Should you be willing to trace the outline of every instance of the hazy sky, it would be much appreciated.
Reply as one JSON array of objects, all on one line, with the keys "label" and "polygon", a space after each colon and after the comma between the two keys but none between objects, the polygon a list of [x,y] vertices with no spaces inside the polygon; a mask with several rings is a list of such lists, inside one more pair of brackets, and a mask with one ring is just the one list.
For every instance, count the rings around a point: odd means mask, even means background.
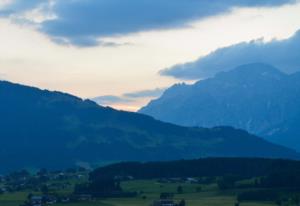
[{"label": "hazy sky", "polygon": [[19,83],[55,90],[67,92],[86,98],[102,96],[98,101],[124,109],[135,110],[151,99],[161,94],[165,88],[177,82],[183,81],[170,76],[160,76],[159,71],[167,68],[171,68],[175,65],[193,61],[219,48],[243,42],[262,38],[261,42],[266,43],[274,39],[280,40],[290,38],[300,27],[300,1],[277,0],[269,1],[244,0],[236,1],[217,1],[213,4],[208,1],[182,0],[90,0],[0,0],[0,78]]}]

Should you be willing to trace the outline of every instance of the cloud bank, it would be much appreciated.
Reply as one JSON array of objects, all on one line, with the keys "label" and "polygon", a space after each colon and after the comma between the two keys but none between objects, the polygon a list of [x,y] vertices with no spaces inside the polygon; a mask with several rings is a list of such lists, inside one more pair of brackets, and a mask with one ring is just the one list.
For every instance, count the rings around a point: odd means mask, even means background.
[{"label": "cloud bank", "polygon": [[[91,46],[100,44],[98,40],[101,37],[116,35],[120,35],[147,30],[156,29],[162,29],[187,26],[190,21],[220,14],[229,11],[234,7],[261,7],[278,6],[283,4],[296,2],[296,0],[225,0],[200,0],[171,0],[98,0],[74,0],[70,1],[62,0],[47,0],[48,4],[52,3],[51,9],[56,18],[44,21],[39,26],[40,30],[55,39],[79,46]],[[41,5],[41,0],[15,0],[6,8],[15,12],[33,9]]]},{"label": "cloud bank", "polygon": [[141,99],[148,98],[156,98],[161,96],[165,90],[167,88],[154,88],[156,89],[148,90],[142,90],[134,92],[126,93],[120,96],[110,95],[106,95],[93,98],[91,99],[101,105],[107,105],[120,104],[124,104],[131,103],[137,101]]},{"label": "cloud bank", "polygon": [[132,101],[129,99],[123,98],[118,96],[110,95],[103,95],[105,96],[101,96],[93,98],[91,99],[100,105],[109,105],[117,103],[128,103]]},{"label": "cloud bank", "polygon": [[166,88],[155,88],[157,89],[149,90],[144,90],[128,93],[124,93],[126,94],[122,95],[128,98],[143,98],[154,97],[158,97],[162,95]]},{"label": "cloud bank", "polygon": [[160,71],[160,75],[171,76],[180,79],[201,79],[214,76],[218,72],[230,70],[240,65],[257,62],[263,62],[275,66],[284,72],[289,73],[300,71],[300,30],[288,39],[279,41],[275,40],[265,43],[261,40],[252,41],[247,43],[242,43],[219,49],[205,56],[200,58],[194,62],[191,62],[174,66]]}]

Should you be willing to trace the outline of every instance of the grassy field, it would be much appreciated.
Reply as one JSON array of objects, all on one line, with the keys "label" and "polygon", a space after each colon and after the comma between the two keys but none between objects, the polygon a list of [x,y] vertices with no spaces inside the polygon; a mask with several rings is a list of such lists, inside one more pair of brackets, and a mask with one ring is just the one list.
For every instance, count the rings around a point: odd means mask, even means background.
[{"label": "grassy field", "polygon": [[[147,180],[143,181],[142,180],[138,181],[130,181],[122,183],[122,188],[126,191],[136,191],[140,194],[134,198],[125,198],[105,199],[101,199],[89,202],[85,202],[62,204],[56,204],[56,206],[147,206],[151,204],[154,200],[158,199],[161,193],[166,192],[175,194],[174,199],[177,200],[186,199],[186,206],[233,206],[236,201],[236,194],[240,191],[229,191],[223,192],[219,191],[216,184],[204,185],[185,183],[159,183],[156,181]],[[27,196],[28,192],[19,192],[8,194],[0,195],[0,206],[18,206],[23,203]],[[259,202],[244,202],[239,205],[246,206],[275,206],[275,203]],[[183,189],[183,194],[177,194],[177,188],[180,184]],[[198,191],[201,186],[201,192]]]},{"label": "grassy field", "polygon": [[0,195],[0,206],[18,206],[23,203],[26,198],[28,194],[27,192],[16,192],[18,193],[13,193]]},{"label": "grassy field", "polygon": [[[226,206],[233,206],[236,201],[236,196],[235,194],[239,191],[227,191],[225,195],[225,193],[219,191],[216,184],[206,185],[193,184],[185,183],[181,184],[175,183],[167,183],[161,184],[154,181],[132,181],[123,183],[122,187],[128,191],[142,191],[138,198],[124,199],[113,199],[105,200],[102,202],[115,206],[144,206],[151,204],[155,200],[159,198],[160,193],[165,192],[174,193],[175,195],[174,199],[177,200],[185,199],[188,206]],[[251,203],[246,203],[240,204],[247,206],[271,206],[276,204],[266,203],[258,203],[255,202]],[[177,187],[180,185],[183,189],[183,194],[177,194]],[[201,192],[196,192],[199,187],[203,188]],[[141,198],[144,196],[147,198],[145,199]]]}]

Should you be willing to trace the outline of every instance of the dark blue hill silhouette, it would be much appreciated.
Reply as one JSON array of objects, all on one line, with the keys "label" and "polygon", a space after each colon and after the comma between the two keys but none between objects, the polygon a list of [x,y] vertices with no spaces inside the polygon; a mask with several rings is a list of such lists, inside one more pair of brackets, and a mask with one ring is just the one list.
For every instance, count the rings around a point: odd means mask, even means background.
[{"label": "dark blue hill silhouette", "polygon": [[89,100],[83,100],[79,98],[65,93],[48,91],[2,81],[0,81],[0,171],[4,172],[24,167],[39,168],[43,167],[50,168],[68,167],[82,162],[96,165],[108,162],[124,161],[169,160],[188,158],[195,158],[211,156],[236,157],[264,157],[299,158],[298,154],[291,150],[268,142],[244,131],[228,127],[216,127],[211,129],[203,128],[188,128],[158,121],[149,116],[134,113],[119,111],[106,107],[102,107]]}]

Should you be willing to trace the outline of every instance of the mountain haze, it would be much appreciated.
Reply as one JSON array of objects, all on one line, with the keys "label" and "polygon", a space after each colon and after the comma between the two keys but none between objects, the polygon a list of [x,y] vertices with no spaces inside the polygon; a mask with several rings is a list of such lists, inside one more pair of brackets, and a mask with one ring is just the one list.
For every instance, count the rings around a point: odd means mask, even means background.
[{"label": "mountain haze", "polygon": [[220,125],[226,125],[244,129],[250,132],[266,138],[277,143],[296,149],[300,151],[299,141],[300,133],[300,98],[300,73],[288,75],[269,65],[260,63],[243,65],[231,71],[219,73],[213,78],[199,81],[192,85],[180,84],[175,85],[167,90],[160,98],[152,101],[138,112],[150,115],[160,120],[186,126],[214,127]]}]

